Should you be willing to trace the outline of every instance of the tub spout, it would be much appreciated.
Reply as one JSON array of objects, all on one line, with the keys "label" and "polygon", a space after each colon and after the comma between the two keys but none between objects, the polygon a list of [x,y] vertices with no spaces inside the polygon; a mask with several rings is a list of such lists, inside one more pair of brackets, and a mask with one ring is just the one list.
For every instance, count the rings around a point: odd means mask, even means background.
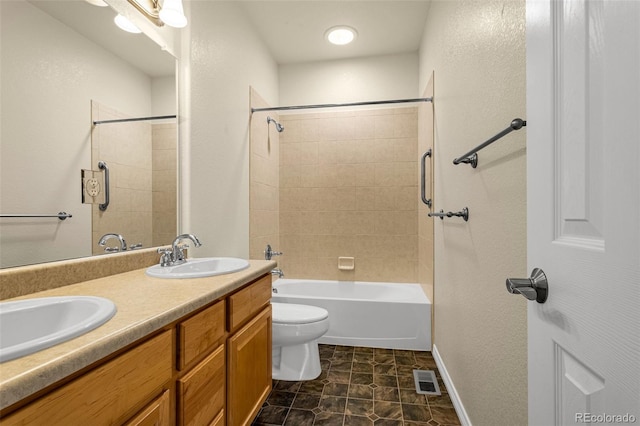
[{"label": "tub spout", "polygon": [[284,276],[284,272],[280,269],[276,268],[272,270],[271,269],[271,274],[279,276],[277,277],[279,278],[283,278]]}]

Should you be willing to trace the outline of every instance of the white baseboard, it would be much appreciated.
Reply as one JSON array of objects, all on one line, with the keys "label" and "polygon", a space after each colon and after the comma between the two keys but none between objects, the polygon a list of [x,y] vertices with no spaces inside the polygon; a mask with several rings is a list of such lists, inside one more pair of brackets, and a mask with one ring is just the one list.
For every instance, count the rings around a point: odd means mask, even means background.
[{"label": "white baseboard", "polygon": [[435,344],[432,346],[432,354],[436,363],[441,376],[445,384],[453,404],[462,426],[472,426],[470,420],[454,385]]}]

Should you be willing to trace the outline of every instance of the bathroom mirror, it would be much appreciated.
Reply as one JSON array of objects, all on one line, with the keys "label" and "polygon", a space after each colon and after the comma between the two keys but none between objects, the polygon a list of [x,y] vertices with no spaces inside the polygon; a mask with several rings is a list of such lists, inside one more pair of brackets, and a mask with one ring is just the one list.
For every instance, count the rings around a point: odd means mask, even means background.
[{"label": "bathroom mirror", "polygon": [[[82,257],[105,252],[95,244],[102,233],[113,232],[123,234],[129,246],[140,242],[145,247],[171,243],[163,240],[176,235],[176,192],[177,136],[176,120],[148,121],[141,127],[139,123],[91,125],[97,109],[101,117],[140,117],[176,115],[177,95],[175,80],[176,59],[143,34],[127,33],[116,27],[113,20],[117,13],[110,7],[96,7],[84,1],[60,1],[4,0],[0,3],[1,63],[0,215],[40,215],[49,217],[0,218],[0,264],[2,268]],[[101,213],[96,205],[82,204],[81,169],[98,170],[97,160],[105,160],[111,168],[111,204],[107,211]],[[154,226],[165,231],[165,236],[141,236],[140,230],[151,230]],[[156,192],[163,203],[160,212],[153,211]],[[144,164],[131,164],[126,161],[136,157],[144,159]],[[62,221],[55,216],[61,211],[72,216]],[[160,142],[154,143],[152,137],[161,132]]]}]

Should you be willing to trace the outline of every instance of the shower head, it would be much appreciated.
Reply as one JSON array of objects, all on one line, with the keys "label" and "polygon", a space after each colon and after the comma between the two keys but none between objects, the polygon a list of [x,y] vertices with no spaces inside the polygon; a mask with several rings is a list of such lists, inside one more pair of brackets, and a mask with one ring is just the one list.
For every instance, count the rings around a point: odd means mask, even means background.
[{"label": "shower head", "polygon": [[267,123],[269,123],[273,122],[275,124],[277,132],[281,132],[284,130],[284,126],[283,126],[274,119],[270,117],[267,117]]}]

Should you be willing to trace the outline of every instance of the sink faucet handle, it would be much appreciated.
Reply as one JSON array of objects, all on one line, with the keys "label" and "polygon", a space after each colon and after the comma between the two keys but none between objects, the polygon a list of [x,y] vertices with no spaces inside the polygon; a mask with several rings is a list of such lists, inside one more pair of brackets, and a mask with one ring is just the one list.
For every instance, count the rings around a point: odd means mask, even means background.
[{"label": "sink faucet handle", "polygon": [[162,247],[157,249],[157,253],[161,254],[160,261],[160,265],[164,267],[166,266],[170,266],[172,262],[172,255],[173,251],[172,248],[162,248]]}]

